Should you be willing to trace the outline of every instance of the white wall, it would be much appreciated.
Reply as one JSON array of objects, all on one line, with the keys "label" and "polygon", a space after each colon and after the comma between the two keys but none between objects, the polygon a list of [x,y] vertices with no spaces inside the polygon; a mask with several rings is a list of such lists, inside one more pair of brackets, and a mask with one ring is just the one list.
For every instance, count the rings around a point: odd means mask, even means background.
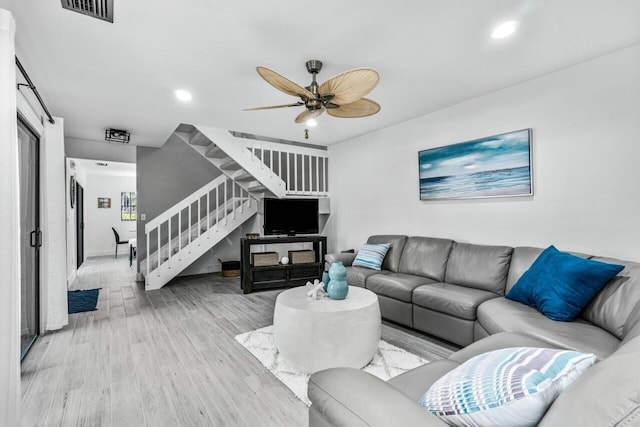
[{"label": "white wall", "polygon": [[[114,227],[120,236],[120,240],[127,240],[131,238],[136,238],[136,221],[121,221],[120,212],[120,192],[136,192],[136,176],[121,176],[89,174],[87,178],[87,183],[84,189],[85,253],[85,257],[111,255],[115,254],[115,239],[111,228]],[[111,198],[111,208],[97,208],[97,197],[106,197]],[[128,255],[129,247],[121,244],[118,248],[118,255]]]},{"label": "white wall", "polygon": [[[543,246],[554,244],[559,248],[640,261],[640,63],[640,44],[632,47],[493,93],[330,147],[331,198],[332,212],[327,229],[331,251],[360,246],[370,234],[393,233],[451,238],[472,243]],[[534,197],[521,198],[445,201],[420,201],[418,193],[418,151],[528,127],[533,128]]]},{"label": "white wall", "polygon": [[70,179],[73,174],[77,182],[85,189],[87,180],[86,173],[75,161],[72,168],[72,159],[66,158],[65,181],[66,230],[67,240],[66,246],[67,258],[67,284],[68,288],[72,284],[76,277],[77,271],[76,225],[76,215],[75,206],[73,209],[70,204]]},{"label": "white wall", "polygon": [[15,49],[15,21],[9,11],[0,8],[0,94],[0,139],[2,154],[0,158],[0,196],[3,201],[3,207],[0,211],[0,219],[4,228],[0,244],[0,320],[0,425],[13,426],[19,425],[20,413],[20,363],[19,359],[20,349],[20,234],[18,180],[18,157],[16,85],[16,75],[14,63]]},{"label": "white wall", "polygon": [[67,157],[85,159],[97,159],[115,162],[136,163],[136,147],[127,144],[115,143],[111,143],[104,141],[96,141],[73,138],[65,138],[65,152]]}]

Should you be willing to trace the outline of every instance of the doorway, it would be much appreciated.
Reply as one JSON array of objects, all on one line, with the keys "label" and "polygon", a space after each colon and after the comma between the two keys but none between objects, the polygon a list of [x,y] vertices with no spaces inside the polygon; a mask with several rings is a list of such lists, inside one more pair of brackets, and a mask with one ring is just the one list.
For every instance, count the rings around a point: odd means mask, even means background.
[{"label": "doorway", "polygon": [[39,137],[19,116],[18,118],[20,209],[20,222],[21,240],[20,244],[21,258],[21,360],[23,359],[39,334],[40,290],[40,256],[39,249],[42,243],[42,234],[40,228],[40,204]]},{"label": "doorway", "polygon": [[75,200],[76,208],[76,229],[77,267],[78,269],[84,260],[84,230],[85,226],[84,219],[84,188],[80,184],[76,182],[76,202]]}]

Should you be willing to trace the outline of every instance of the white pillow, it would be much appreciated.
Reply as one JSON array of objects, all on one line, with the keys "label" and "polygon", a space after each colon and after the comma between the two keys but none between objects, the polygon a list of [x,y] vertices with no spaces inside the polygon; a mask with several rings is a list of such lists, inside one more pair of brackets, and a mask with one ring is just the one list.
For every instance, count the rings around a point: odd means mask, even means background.
[{"label": "white pillow", "polygon": [[589,367],[595,363],[596,355],[564,350],[520,347],[503,349],[482,354],[470,359],[435,382],[420,400],[420,404],[442,420],[453,426],[484,426],[501,427],[535,426],[559,394]]}]

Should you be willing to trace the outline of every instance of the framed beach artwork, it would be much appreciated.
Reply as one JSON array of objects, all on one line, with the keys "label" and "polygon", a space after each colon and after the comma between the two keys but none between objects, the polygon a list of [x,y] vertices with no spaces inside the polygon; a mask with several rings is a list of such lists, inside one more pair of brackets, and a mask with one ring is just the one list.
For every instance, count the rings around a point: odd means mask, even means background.
[{"label": "framed beach artwork", "polygon": [[419,151],[419,180],[421,200],[479,198],[495,197],[524,196],[533,196],[532,175],[531,128],[511,132],[447,146]]}]

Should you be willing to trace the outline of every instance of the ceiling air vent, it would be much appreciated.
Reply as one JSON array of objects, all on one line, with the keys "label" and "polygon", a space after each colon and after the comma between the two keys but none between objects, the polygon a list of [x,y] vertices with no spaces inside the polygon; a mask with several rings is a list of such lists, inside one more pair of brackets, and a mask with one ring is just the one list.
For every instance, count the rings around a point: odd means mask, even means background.
[{"label": "ceiling air vent", "polygon": [[65,9],[71,10],[88,16],[113,23],[113,0],[61,0],[62,7]]}]

